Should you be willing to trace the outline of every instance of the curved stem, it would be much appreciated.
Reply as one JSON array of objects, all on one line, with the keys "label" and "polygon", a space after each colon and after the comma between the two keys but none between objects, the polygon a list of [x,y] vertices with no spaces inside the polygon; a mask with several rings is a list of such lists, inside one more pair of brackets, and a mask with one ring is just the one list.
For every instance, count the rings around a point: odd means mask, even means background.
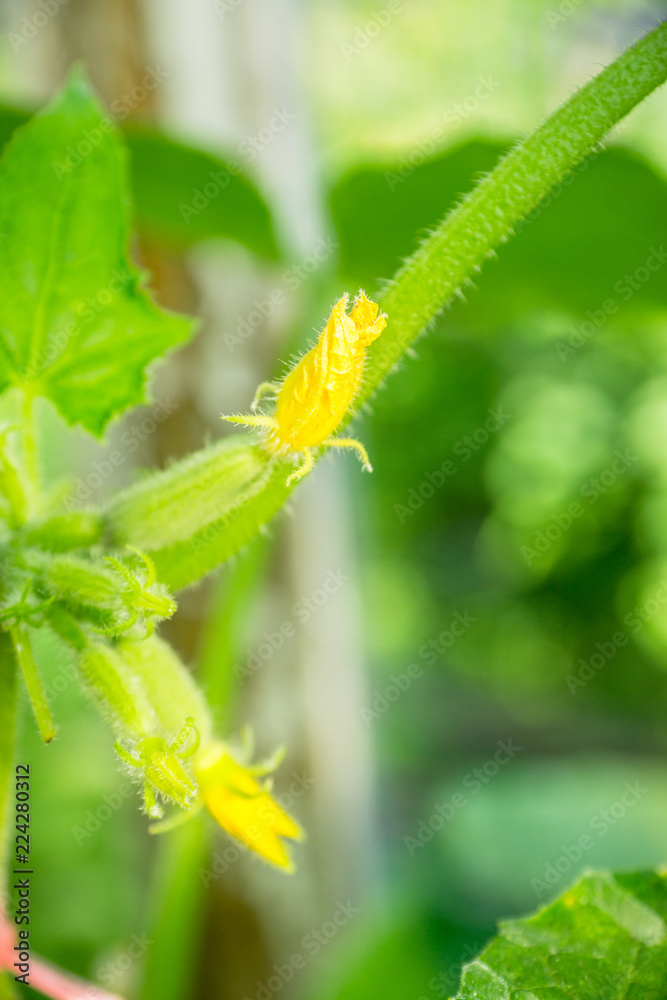
[{"label": "curved stem", "polygon": [[638,104],[667,79],[667,22],[663,22],[579,90],[531,135],[513,149],[439,225],[396,274],[381,296],[381,307],[388,315],[388,327],[370,349],[366,378],[356,402],[361,404],[371,395],[398,360],[451,298],[456,295],[500,244],[510,237],[516,224],[529,214],[559,181],[601,142],[605,135]]}]

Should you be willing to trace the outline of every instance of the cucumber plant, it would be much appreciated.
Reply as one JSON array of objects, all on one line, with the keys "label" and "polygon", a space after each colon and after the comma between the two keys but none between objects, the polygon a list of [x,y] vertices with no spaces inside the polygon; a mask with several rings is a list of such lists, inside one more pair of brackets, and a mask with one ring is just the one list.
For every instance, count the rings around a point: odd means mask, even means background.
[{"label": "cucumber plant", "polygon": [[[195,331],[192,320],[157,307],[129,255],[130,217],[125,141],[103,112],[81,70],[76,69],[55,101],[14,133],[0,164],[0,272],[5,289],[0,306],[0,819],[7,836],[18,684],[24,683],[40,735],[47,744],[57,731],[32,647],[35,629],[50,629],[71,649],[81,684],[108,723],[118,762],[134,779],[151,831],[166,833],[205,807],[226,832],[285,872],[295,867],[288,841],[301,839],[303,831],[273,797],[268,776],[279,764],[280,754],[253,764],[251,741],[216,732],[205,698],[173,649],[159,635],[160,622],[176,613],[178,593],[245,548],[284,505],[291,492],[328,448],[351,448],[369,465],[363,445],[339,433],[441,311],[552,189],[600,145],[611,128],[667,78],[667,24],[661,25],[603,70],[506,156],[432,231],[373,302],[360,291],[349,314],[345,296],[335,306],[316,345],[279,384],[259,386],[277,396],[276,412],[228,418],[252,428],[219,440],[119,492],[102,508],[63,511],[60,491],[44,481],[34,401],[45,396],[66,422],[101,438],[112,420],[149,399],[147,372],[159,357],[183,345]],[[662,997],[667,965],[667,884],[659,873],[617,877],[593,875],[537,917],[503,926],[500,937],[464,973],[460,997]],[[67,159],[72,146],[82,152],[75,162]]]}]

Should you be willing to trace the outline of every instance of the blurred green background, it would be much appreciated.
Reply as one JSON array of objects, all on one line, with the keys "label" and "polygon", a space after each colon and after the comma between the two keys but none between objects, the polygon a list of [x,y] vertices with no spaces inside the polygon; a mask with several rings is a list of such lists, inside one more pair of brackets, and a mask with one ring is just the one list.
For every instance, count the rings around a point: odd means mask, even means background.
[{"label": "blurred green background", "polygon": [[[526,912],[559,893],[586,867],[632,868],[664,864],[667,817],[667,144],[662,91],[645,103],[526,223],[392,377],[357,424],[376,471],[364,477],[351,457],[323,461],[267,537],[199,588],[181,595],[179,614],[164,630],[208,689],[223,734],[251,722],[263,751],[285,741],[290,750],[275,789],[310,833],[290,880],[238,852],[204,823],[153,841],[114,759],[111,736],[79,693],[65,655],[45,638],[41,655],[60,729],[53,746],[39,746],[26,711],[19,757],[34,767],[35,946],[47,958],[126,997],[333,1000],[430,1000],[455,994],[460,966],[482,947],[500,917]],[[4,133],[55,90],[72,58],[83,58],[101,95],[126,125],[133,167],[139,254],[163,303],[202,316],[199,338],[158,371],[153,396],[164,405],[130,415],[103,447],[67,431],[45,406],[41,441],[52,479],[71,478],[63,503],[99,503],[117,487],[222,433],[217,414],[246,408],[255,387],[310,342],[337,294],[363,286],[372,296],[435,221],[520,137],[618,52],[667,14],[665,3],[526,0],[379,0],[197,0],[70,0],[29,38],[40,5],[5,3],[0,78]],[[220,161],[239,163],[242,175],[199,209],[194,199]],[[120,445],[126,460],[109,478],[100,472],[107,452]]]}]

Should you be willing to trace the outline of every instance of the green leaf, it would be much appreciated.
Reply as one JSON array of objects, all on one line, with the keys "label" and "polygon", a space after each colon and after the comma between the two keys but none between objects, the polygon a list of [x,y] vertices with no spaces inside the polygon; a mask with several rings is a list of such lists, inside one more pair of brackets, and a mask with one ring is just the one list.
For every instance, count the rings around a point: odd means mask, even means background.
[{"label": "green leaf", "polygon": [[245,245],[260,256],[276,260],[279,254],[268,207],[255,187],[233,162],[184,144],[150,129],[130,126],[125,133],[131,156],[132,177],[138,227],[143,233],[178,249],[191,246],[205,239],[230,238]]},{"label": "green leaf", "polygon": [[455,147],[447,148],[427,161],[408,170],[394,162],[366,164],[349,169],[335,184],[329,194],[330,211],[340,246],[339,261],[341,275],[352,282],[359,283],[371,294],[377,292],[379,283],[394,273],[405,258],[417,248],[420,240],[447,207],[452,207],[472,185],[475,179],[489,172],[508,149],[508,143],[473,139]]},{"label": "green leaf", "polygon": [[458,1000],[624,1000],[664,1000],[667,976],[667,878],[652,872],[616,874],[601,872],[587,875],[555,902],[531,917],[503,922],[498,934],[476,959],[464,967]]},{"label": "green leaf", "polygon": [[186,340],[192,329],[191,320],[161,311],[141,288],[141,275],[128,260],[129,224],[125,150],[119,133],[104,115],[82,74],[76,70],[57,99],[12,137],[0,165],[0,279],[6,290],[0,301],[0,391],[12,385],[22,386],[29,395],[47,395],[70,424],[79,423],[99,436],[112,417],[146,400],[145,369],[156,357]]},{"label": "green leaf", "polygon": [[[130,173],[136,225],[141,235],[159,241],[176,250],[188,248],[205,239],[232,239],[260,256],[273,260],[280,256],[269,208],[265,200],[241,167],[228,158],[187,145],[154,129],[129,123],[123,132],[130,155]],[[0,103],[0,148],[7,143],[15,130],[29,120],[29,112]],[[203,191],[209,183],[215,185],[209,189],[210,199]]]}]

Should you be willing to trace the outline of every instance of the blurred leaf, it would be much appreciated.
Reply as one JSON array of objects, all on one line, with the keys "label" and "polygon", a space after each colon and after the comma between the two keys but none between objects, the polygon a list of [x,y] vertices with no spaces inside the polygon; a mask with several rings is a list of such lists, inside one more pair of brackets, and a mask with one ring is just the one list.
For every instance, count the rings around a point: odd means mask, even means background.
[{"label": "blurred leaf", "polygon": [[649,872],[614,875],[602,872],[588,875],[552,904],[532,917],[501,923],[499,934],[475,960],[464,967],[458,1000],[511,1000],[538,996],[554,1000],[599,1000],[604,997],[620,1000],[662,1000],[667,973],[667,880],[662,876]]},{"label": "blurred leaf", "polygon": [[[275,260],[280,256],[269,208],[262,196],[243,170],[228,159],[180,142],[154,129],[130,123],[124,131],[125,140],[130,152],[130,172],[137,229],[144,235],[163,242],[176,249],[184,249],[206,239],[226,238],[236,241],[262,257]],[[30,112],[0,103],[0,146],[4,146],[17,128],[29,120]],[[203,192],[208,185],[211,198]]]},{"label": "blurred leaf", "polygon": [[145,368],[155,358],[188,338],[192,322],[158,309],[140,287],[140,276],[127,259],[129,231],[124,152],[119,134],[109,126],[84,77],[76,70],[57,99],[16,134],[5,151],[0,170],[0,267],[6,290],[0,306],[0,354],[4,362],[0,375],[0,391],[17,383],[30,395],[47,395],[70,424],[80,423],[94,434],[101,434],[111,418],[145,399]]},{"label": "blurred leaf", "polygon": [[[667,214],[667,184],[648,163],[629,151],[615,147],[585,161],[518,228],[515,237],[498,251],[498,259],[488,264],[477,282],[479,290],[469,293],[464,321],[474,320],[495,329],[508,318],[524,315],[531,308],[554,308],[560,311],[598,309],[607,298],[615,301],[620,311],[627,302],[634,307],[667,306],[667,275],[664,219]],[[331,192],[331,210],[339,238],[342,275],[373,289],[377,277],[389,278],[404,257],[415,250],[419,238],[447,206],[454,206],[475,179],[491,170],[510,144],[475,140],[445,152],[400,177],[396,167],[364,166],[342,178]],[[650,256],[655,271],[640,271]]]},{"label": "blurred leaf", "polygon": [[275,260],[279,255],[268,207],[253,184],[233,162],[204,151],[185,145],[154,130],[132,126],[127,129],[126,138],[131,152],[132,176],[138,228],[144,233],[179,248],[188,247],[204,239],[227,238],[235,240],[261,256]]},{"label": "blurred leaf", "polygon": [[347,173],[332,189],[330,197],[331,212],[340,243],[340,267],[343,275],[352,277],[372,289],[376,281],[389,278],[404,258],[416,248],[418,241],[441,215],[470,187],[477,174],[491,169],[508,146],[486,141],[471,141],[407,172],[404,180],[399,174],[397,166],[391,164],[362,166]]},{"label": "blurred leaf", "polygon": [[[663,762],[647,756],[604,753],[605,721],[580,711],[558,670],[553,692],[544,691],[530,717],[535,720],[549,698],[559,699],[559,686],[570,703],[563,705],[561,728],[589,727],[593,752],[570,752],[568,756],[535,758],[521,740],[522,752],[479,793],[466,797],[466,804],[437,836],[443,879],[453,897],[463,894],[478,901],[488,920],[501,913],[521,914],[552,899],[570,883],[592,869],[626,870],[635,867],[648,870],[658,867],[664,858],[663,828],[667,822],[667,772]],[[444,784],[439,774],[424,795],[426,801],[449,802],[461,789],[467,766],[460,762]],[[513,659],[528,681],[536,672],[521,636],[505,659]],[[546,658],[548,651],[536,636],[536,653]],[[511,683],[511,677],[500,677],[496,687]],[[412,724],[418,712],[423,720],[424,705],[415,707]],[[656,693],[664,711],[664,693],[658,689]],[[630,663],[625,672],[639,673]],[[489,830],[503,831],[490,839]],[[591,688],[603,680],[598,676],[591,683]],[[631,727],[626,718],[625,731]]]}]

